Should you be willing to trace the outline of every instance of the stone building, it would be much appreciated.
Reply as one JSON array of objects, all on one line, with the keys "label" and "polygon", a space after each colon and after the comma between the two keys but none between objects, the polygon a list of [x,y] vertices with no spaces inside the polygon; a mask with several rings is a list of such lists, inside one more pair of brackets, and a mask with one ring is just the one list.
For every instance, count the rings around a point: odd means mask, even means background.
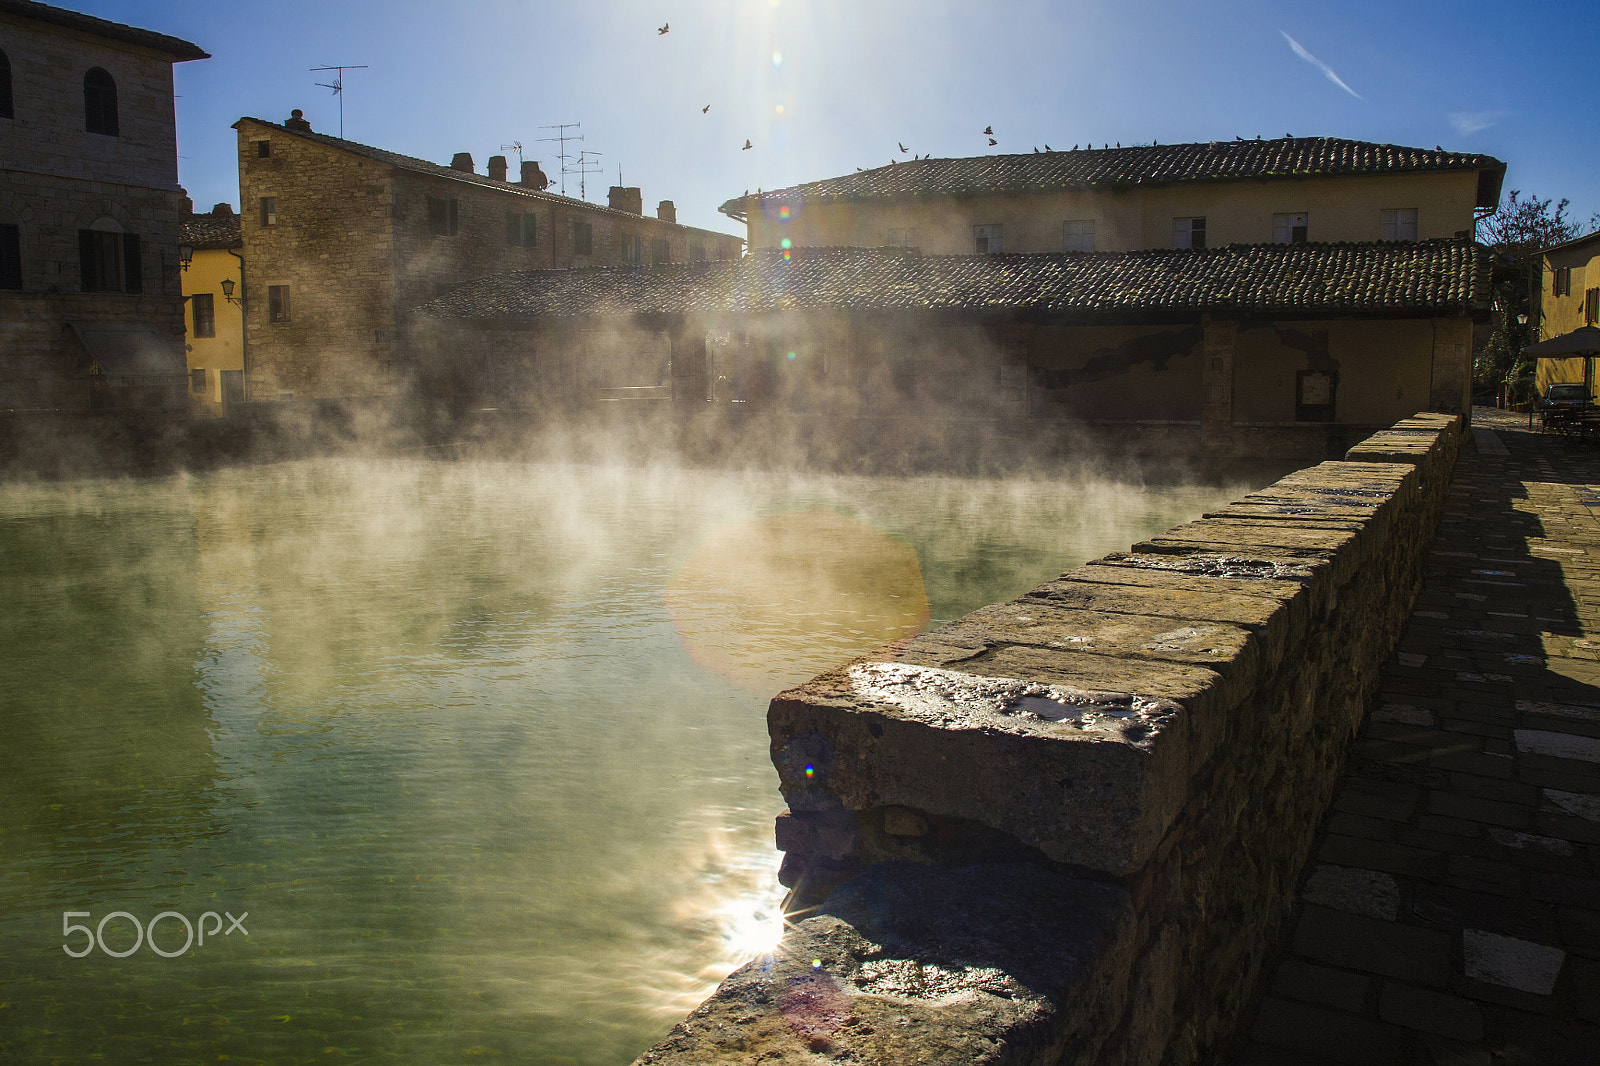
[{"label": "stone building", "polygon": [[1097,148],[961,158],[916,160],[728,200],[719,210],[747,224],[750,250],[791,246],[913,247],[929,254],[1034,253],[1216,247],[1234,244],[1411,240],[1472,236],[1477,212],[1495,209],[1506,165],[1493,157],[1330,138],[1281,139]]},{"label": "stone building", "polygon": [[1319,458],[1421,409],[1461,413],[1469,404],[1471,324],[1486,313],[1487,264],[1479,245],[1454,238],[1413,242],[1265,244],[1214,249],[1075,254],[927,256],[905,249],[797,249],[757,252],[736,263],[663,267],[645,271],[523,272],[466,283],[419,309],[411,325],[417,349],[485,396],[513,394],[557,412],[629,395],[660,395],[697,410],[737,410],[766,427],[803,421],[814,439],[876,446],[893,425],[933,442],[987,424],[1034,442],[1092,438],[1136,450],[1171,454]]},{"label": "stone building", "polygon": [[187,215],[182,223],[180,253],[189,257],[183,268],[182,283],[187,313],[187,361],[191,409],[194,414],[217,416],[243,400],[244,361],[242,299],[243,259],[239,217],[228,203],[218,203],[208,215]]},{"label": "stone building", "polygon": [[612,188],[608,207],[551,193],[537,163],[524,163],[518,181],[510,181],[505,156],[490,157],[487,175],[477,173],[470,153],[458,153],[449,167],[314,132],[298,111],[284,124],[246,117],[237,122],[244,254],[248,265],[244,288],[247,350],[246,391],[250,401],[385,398],[451,386],[410,361],[401,344],[400,326],[406,311],[469,279],[518,270],[706,262],[738,258],[743,242],[734,236],[676,224],[673,203],[662,200],[654,218],[643,216],[640,189]]},{"label": "stone building", "polygon": [[0,409],[61,411],[127,408],[185,411],[184,329],[178,246],[182,193],[178,186],[172,64],[209,57],[199,47],[179,39],[24,0],[0,0],[0,208]]}]

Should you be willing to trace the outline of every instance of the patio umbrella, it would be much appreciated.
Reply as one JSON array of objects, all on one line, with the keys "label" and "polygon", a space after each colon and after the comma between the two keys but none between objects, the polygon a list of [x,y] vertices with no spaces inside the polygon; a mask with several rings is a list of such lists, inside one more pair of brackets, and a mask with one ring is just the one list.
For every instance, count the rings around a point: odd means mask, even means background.
[{"label": "patio umbrella", "polygon": [[1600,355],[1600,327],[1586,325],[1570,332],[1523,348],[1522,351],[1525,356],[1542,357],[1555,357]]}]

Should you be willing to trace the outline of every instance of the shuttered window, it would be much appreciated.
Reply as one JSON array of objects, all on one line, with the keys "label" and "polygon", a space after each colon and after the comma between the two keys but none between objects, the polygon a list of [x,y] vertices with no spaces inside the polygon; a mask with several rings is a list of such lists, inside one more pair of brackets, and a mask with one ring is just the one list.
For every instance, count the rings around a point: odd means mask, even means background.
[{"label": "shuttered window", "polygon": [[79,230],[80,269],[80,287],[83,292],[113,292],[142,293],[142,265],[139,235],[95,230]]},{"label": "shuttered window", "polygon": [[427,200],[428,206],[429,233],[436,236],[456,236],[458,232],[458,201],[454,198],[448,199],[429,196]]},{"label": "shuttered window", "polygon": [[0,50],[0,118],[14,118],[13,108],[11,66],[8,58],[4,52]]},{"label": "shuttered window", "polygon": [[22,280],[20,237],[19,227],[11,224],[0,224],[0,289],[22,289]]}]

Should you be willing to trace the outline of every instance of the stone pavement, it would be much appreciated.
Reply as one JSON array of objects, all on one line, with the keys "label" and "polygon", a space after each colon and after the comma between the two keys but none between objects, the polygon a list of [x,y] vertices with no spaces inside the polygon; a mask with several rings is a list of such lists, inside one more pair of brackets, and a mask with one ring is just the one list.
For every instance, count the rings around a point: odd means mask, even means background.
[{"label": "stone pavement", "polygon": [[1528,429],[1527,417],[1477,408],[1473,444],[1464,446],[1415,609],[1399,648],[1384,669],[1380,698],[1356,745],[1302,881],[1300,900],[1254,1020],[1231,1060],[1237,1066],[1359,1064],[1507,1064],[1551,1066],[1600,1064],[1600,450]]}]

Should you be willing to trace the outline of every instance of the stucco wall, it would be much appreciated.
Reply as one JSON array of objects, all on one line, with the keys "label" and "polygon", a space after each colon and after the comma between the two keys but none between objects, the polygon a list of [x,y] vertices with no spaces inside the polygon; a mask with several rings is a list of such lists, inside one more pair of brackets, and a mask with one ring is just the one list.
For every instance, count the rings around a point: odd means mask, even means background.
[{"label": "stucco wall", "polygon": [[747,220],[751,249],[775,247],[785,237],[798,246],[880,247],[889,243],[889,229],[916,228],[919,248],[927,254],[972,254],[974,225],[1002,225],[1005,252],[1062,252],[1064,220],[1094,219],[1097,252],[1171,247],[1174,216],[1205,216],[1208,246],[1272,241],[1274,212],[1307,212],[1309,241],[1371,241],[1381,239],[1380,210],[1417,207],[1419,239],[1449,237],[1461,231],[1472,233],[1478,180],[1476,171],[1174,184],[1138,190],[1070,190],[931,198],[916,200],[792,205],[787,221],[749,199]]},{"label": "stucco wall", "polygon": [[195,334],[194,303],[186,299],[184,311],[187,331],[187,364],[190,370],[203,369],[207,372],[205,392],[190,391],[191,404],[201,413],[222,414],[222,371],[243,371],[243,319],[241,307],[225,298],[221,285],[222,279],[231,279],[235,284],[234,299],[239,299],[242,293],[240,260],[225,249],[199,249],[194,252],[189,269],[183,272],[182,285],[184,297],[207,293],[212,296],[214,336],[202,337]]},{"label": "stucco wall", "polygon": [[778,948],[731,975],[719,991],[638,1061],[651,1064],[814,1063],[819,1055],[863,1063],[1187,1064],[1203,1061],[1225,1043],[1272,951],[1342,761],[1408,613],[1454,466],[1460,419],[1419,414],[1357,446],[1345,460],[1312,466],[1209,516],[1070,572],[1013,601],[985,608],[883,655],[865,658],[775,697],[768,714],[772,756],[788,807],[776,825],[793,922]]}]

